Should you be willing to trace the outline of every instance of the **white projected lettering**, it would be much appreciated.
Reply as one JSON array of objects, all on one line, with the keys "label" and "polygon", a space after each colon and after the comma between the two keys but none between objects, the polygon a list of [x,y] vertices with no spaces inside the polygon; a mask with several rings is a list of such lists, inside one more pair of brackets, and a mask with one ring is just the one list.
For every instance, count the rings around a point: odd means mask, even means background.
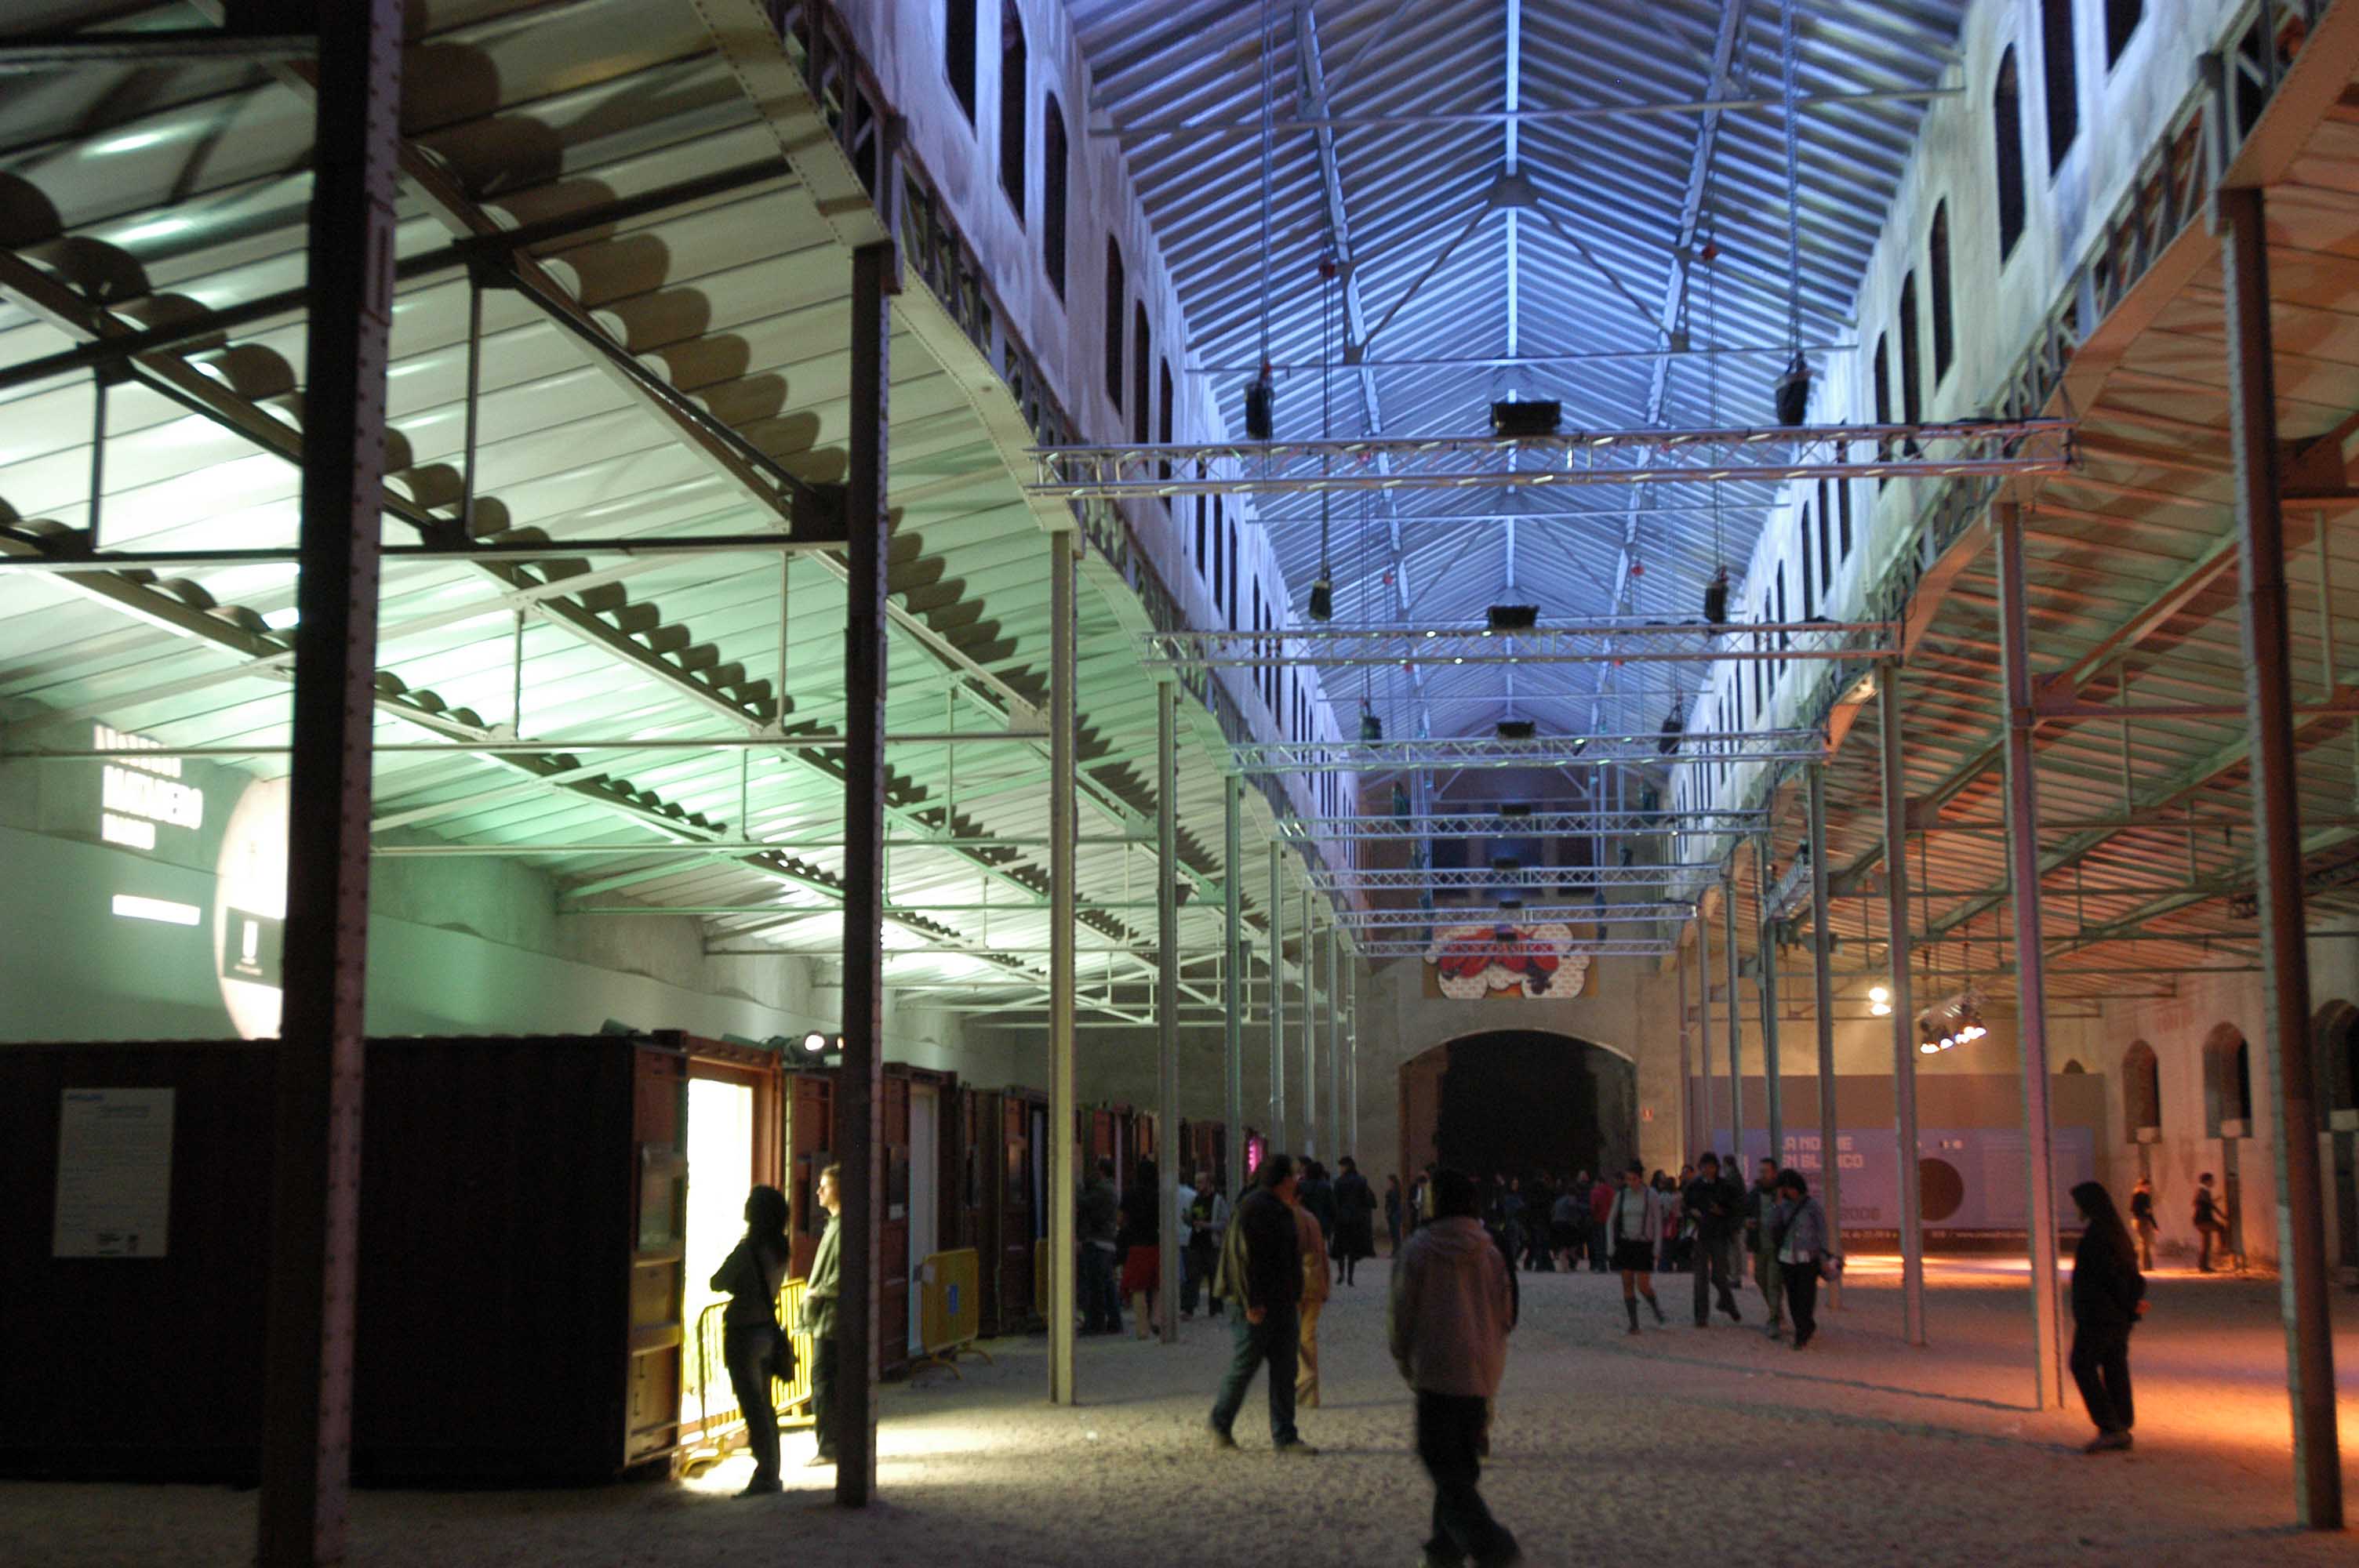
[{"label": "white projected lettering", "polygon": [[[132,754],[110,759],[102,764],[101,837],[107,841],[144,850],[156,848],[158,824],[193,831],[203,827],[204,803],[201,789],[181,781],[182,763],[177,756]],[[93,727],[93,748],[100,751],[127,752],[158,752],[159,742],[101,724]]]}]

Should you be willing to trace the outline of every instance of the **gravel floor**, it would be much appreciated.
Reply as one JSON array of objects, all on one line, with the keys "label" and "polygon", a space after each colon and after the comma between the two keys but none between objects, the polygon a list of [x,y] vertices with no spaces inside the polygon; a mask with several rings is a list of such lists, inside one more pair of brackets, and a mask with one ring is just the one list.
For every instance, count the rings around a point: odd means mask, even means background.
[{"label": "gravel floor", "polygon": [[[2282,1354],[2274,1283],[2162,1275],[2134,1352],[2141,1408],[2136,1454],[2083,1458],[2081,1410],[2029,1410],[2021,1266],[1938,1266],[1928,1351],[1902,1346],[1892,1273],[1865,1260],[1810,1352],[1770,1344],[1751,1325],[1690,1328],[1685,1277],[1660,1281],[1669,1326],[1625,1335],[1616,1282],[1600,1275],[1528,1275],[1484,1489],[1533,1563],[2351,1563],[2352,1541],[2293,1531]],[[829,1472],[795,1469],[805,1441],[789,1437],[788,1494],[739,1502],[742,1458],[690,1483],[534,1494],[363,1493],[353,1499],[351,1562],[361,1565],[842,1563],[1311,1568],[1416,1562],[1430,1494],[1409,1450],[1409,1402],[1382,1348],[1383,1261],[1330,1305],[1323,1324],[1327,1406],[1302,1418],[1316,1461],[1271,1460],[1258,1388],[1238,1425],[1242,1452],[1210,1451],[1201,1423],[1226,1351],[1223,1327],[1190,1323],[1176,1349],[1126,1339],[1082,1342],[1078,1410],[1045,1405],[1042,1339],[994,1345],[998,1365],[886,1390],[879,1504],[856,1516],[826,1506]],[[0,1483],[0,1564],[232,1564],[249,1560],[254,1498],[217,1488]],[[2359,1299],[2337,1301],[2343,1424],[2359,1447]]]}]

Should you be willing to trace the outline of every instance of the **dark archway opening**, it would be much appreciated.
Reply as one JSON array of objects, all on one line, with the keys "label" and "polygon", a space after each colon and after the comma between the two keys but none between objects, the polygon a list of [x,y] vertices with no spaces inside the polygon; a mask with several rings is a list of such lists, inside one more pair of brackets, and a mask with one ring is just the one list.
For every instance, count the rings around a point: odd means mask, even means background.
[{"label": "dark archway opening", "polygon": [[1613,1170],[1635,1156],[1636,1146],[1636,1093],[1634,1064],[1608,1049],[1565,1035],[1539,1031],[1496,1031],[1465,1036],[1435,1048],[1403,1069],[1404,1095],[1410,1100],[1404,1128],[1412,1169],[1430,1159],[1479,1175],[1559,1176]]}]

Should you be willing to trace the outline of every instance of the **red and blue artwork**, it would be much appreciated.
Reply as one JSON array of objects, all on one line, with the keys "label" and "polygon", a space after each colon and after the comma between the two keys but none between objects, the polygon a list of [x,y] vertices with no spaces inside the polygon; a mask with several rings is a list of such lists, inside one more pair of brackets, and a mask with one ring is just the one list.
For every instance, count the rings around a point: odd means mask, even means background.
[{"label": "red and blue artwork", "polygon": [[1585,979],[1589,956],[1575,951],[1572,929],[1560,922],[1527,926],[1506,923],[1484,923],[1438,927],[1427,955],[1441,995],[1458,1000],[1479,1000],[1508,992],[1529,998],[1574,996],[1580,992]]}]

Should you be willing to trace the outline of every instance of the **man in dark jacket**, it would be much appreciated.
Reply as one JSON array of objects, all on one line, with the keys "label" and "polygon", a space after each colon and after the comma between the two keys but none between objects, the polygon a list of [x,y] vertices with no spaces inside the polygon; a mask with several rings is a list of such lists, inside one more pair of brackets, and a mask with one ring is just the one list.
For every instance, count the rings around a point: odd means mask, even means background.
[{"label": "man in dark jacket", "polygon": [[1755,1282],[1763,1294],[1768,1318],[1767,1336],[1775,1341],[1783,1338],[1783,1282],[1774,1230],[1779,1199],[1777,1190],[1777,1166],[1772,1159],[1760,1160],[1758,1178],[1747,1195],[1744,1232],[1753,1260]]},{"label": "man in dark jacket", "polygon": [[1081,1188],[1076,1204],[1076,1229],[1080,1252],[1078,1266],[1083,1335],[1119,1334],[1122,1329],[1120,1297],[1114,1272],[1119,1221],[1119,1205],[1113,1184],[1113,1161],[1101,1158],[1093,1177]]},{"label": "man in dark jacket", "polygon": [[837,1374],[834,1341],[841,1281],[840,1164],[831,1163],[821,1172],[815,1198],[829,1217],[809,1276],[802,1311],[802,1327],[812,1336],[811,1402],[817,1448],[808,1464],[816,1467],[836,1464],[835,1391]]},{"label": "man in dark jacket", "polygon": [[1337,1266],[1337,1281],[1355,1285],[1354,1271],[1358,1260],[1375,1257],[1373,1220],[1376,1201],[1369,1182],[1357,1171],[1355,1160],[1348,1155],[1340,1160],[1341,1173],[1333,1184],[1335,1227],[1330,1238],[1330,1250]]},{"label": "man in dark jacket", "polygon": [[1730,1286],[1731,1256],[1742,1217],[1744,1195],[1734,1181],[1723,1181],[1717,1154],[1708,1152],[1699,1159],[1696,1175],[1682,1191],[1682,1211],[1695,1228],[1696,1257],[1692,1271],[1694,1322],[1698,1329],[1709,1326],[1710,1292],[1716,1291],[1719,1308],[1734,1322],[1742,1318]]},{"label": "man in dark jacket", "polygon": [[1234,1356],[1207,1423],[1217,1446],[1234,1449],[1233,1426],[1256,1372],[1266,1362],[1269,1369],[1268,1400],[1273,1445],[1281,1454],[1310,1455],[1317,1452],[1300,1440],[1294,1420],[1299,1328],[1299,1304],[1304,1287],[1302,1253],[1293,1209],[1298,1181],[1290,1156],[1268,1154],[1256,1173],[1256,1187],[1238,1204],[1228,1229],[1221,1259],[1222,1293],[1242,1308],[1234,1321]]}]

